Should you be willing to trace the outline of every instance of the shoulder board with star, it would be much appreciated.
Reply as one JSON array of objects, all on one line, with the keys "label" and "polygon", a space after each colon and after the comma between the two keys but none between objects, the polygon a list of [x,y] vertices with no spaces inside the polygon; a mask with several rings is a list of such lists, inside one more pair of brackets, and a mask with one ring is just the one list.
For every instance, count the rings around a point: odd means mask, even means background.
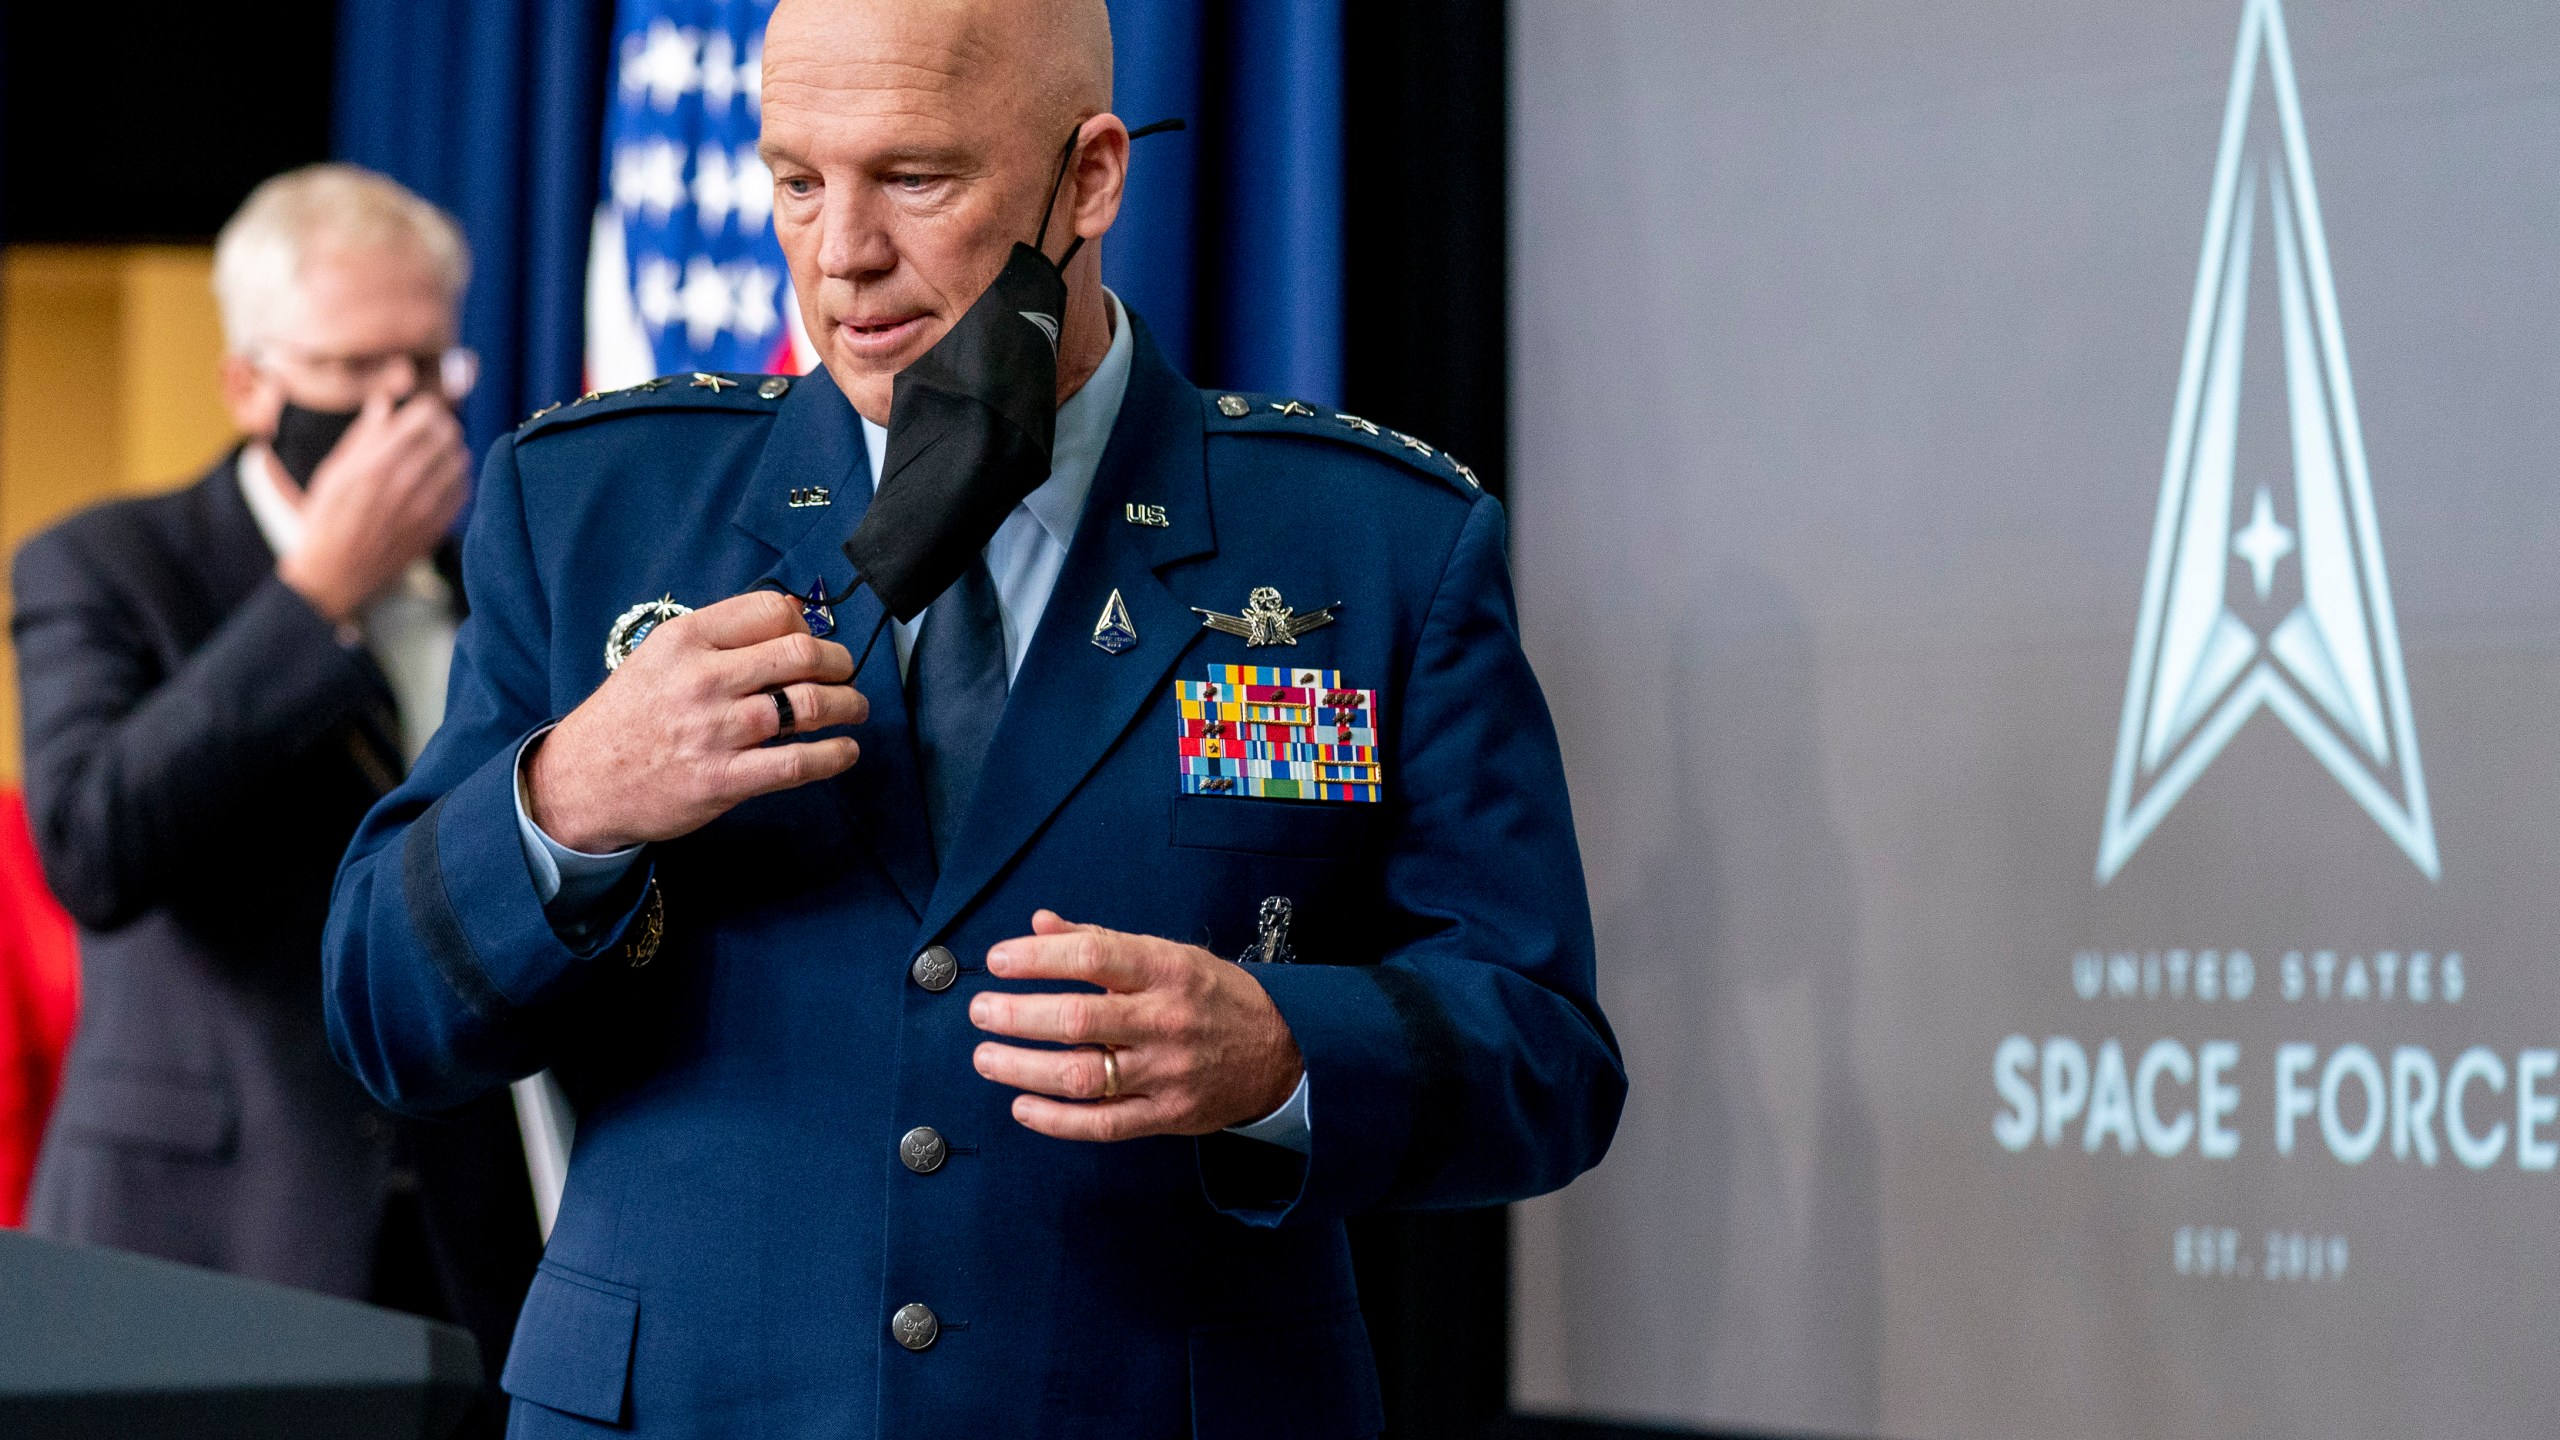
[{"label": "shoulder board with star", "polygon": [[617,391],[589,392],[570,401],[554,403],[532,413],[515,431],[519,443],[540,435],[589,421],[636,411],[697,410],[772,414],[797,381],[796,377],[755,374],[687,372],[658,377]]},{"label": "shoulder board with star", "polygon": [[1329,439],[1369,449],[1441,480],[1472,498],[1482,493],[1482,485],[1474,470],[1446,451],[1418,437],[1354,414],[1281,396],[1243,392],[1204,391],[1203,395],[1210,434],[1256,434]]}]

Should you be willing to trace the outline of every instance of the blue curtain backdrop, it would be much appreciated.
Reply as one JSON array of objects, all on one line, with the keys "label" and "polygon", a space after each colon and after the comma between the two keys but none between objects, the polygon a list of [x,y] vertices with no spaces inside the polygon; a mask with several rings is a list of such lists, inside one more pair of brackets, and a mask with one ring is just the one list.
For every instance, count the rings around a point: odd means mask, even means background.
[{"label": "blue curtain backdrop", "polygon": [[341,0],[332,146],[337,156],[388,173],[455,214],[473,250],[474,277],[464,310],[464,339],[483,356],[483,375],[462,416],[475,452],[537,408],[582,390],[583,289],[588,237],[600,176],[598,131],[604,87],[609,0]]},{"label": "blue curtain backdrop", "polygon": [[1161,344],[1201,383],[1275,392],[1329,405],[1342,403],[1344,298],[1343,17],[1341,0],[1240,0],[1215,6],[1196,0],[1118,0],[1111,7],[1116,63],[1115,109],[1132,127],[1172,115],[1187,119],[1190,131],[1138,141],[1125,208],[1104,247],[1105,280],[1146,318]]},{"label": "blue curtain backdrop", "polygon": [[[1119,0],[1111,6],[1117,61],[1116,111],[1133,124],[1180,115],[1192,129],[1138,142],[1127,204],[1104,248],[1106,280],[1143,315],[1178,363],[1202,383],[1280,392],[1325,405],[1341,403],[1343,368],[1343,0]],[[458,216],[474,250],[475,278],[465,306],[464,338],[484,356],[483,379],[462,417],[476,449],[538,407],[581,390],[586,246],[601,173],[600,118],[610,71],[610,0],[341,0],[333,133],[336,154],[394,176]]]}]

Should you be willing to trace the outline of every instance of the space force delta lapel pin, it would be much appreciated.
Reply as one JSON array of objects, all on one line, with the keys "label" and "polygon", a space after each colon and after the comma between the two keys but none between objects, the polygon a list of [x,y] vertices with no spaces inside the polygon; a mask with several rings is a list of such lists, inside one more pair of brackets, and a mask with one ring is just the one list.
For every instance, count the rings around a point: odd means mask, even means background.
[{"label": "space force delta lapel pin", "polygon": [[1338,671],[1212,663],[1203,681],[1177,681],[1179,775],[1183,794],[1366,803],[1382,799],[1382,765],[1378,751],[1376,691],[1345,688]]}]

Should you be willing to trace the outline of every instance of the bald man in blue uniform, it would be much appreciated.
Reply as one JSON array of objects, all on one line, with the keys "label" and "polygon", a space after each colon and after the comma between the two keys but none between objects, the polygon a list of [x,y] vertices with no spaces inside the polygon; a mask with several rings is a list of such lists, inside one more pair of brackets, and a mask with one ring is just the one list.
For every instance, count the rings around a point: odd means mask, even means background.
[{"label": "bald man in blue uniform", "polygon": [[326,947],[329,1030],[339,1056],[386,1105],[433,1113],[549,1067],[578,1113],[567,1195],[503,1371],[517,1435],[1361,1437],[1383,1425],[1341,1221],[1366,1209],[1498,1204],[1557,1188],[1601,1158],[1625,1093],[1623,1067],[1596,1001],[1590,927],[1555,736],[1517,636],[1499,509],[1460,462],[1422,439],[1292,397],[1195,390],[1100,283],[1092,246],[1068,266],[1052,469],[954,585],[855,664],[882,611],[868,589],[817,615],[758,582],[840,594],[854,577],[840,546],[871,502],[896,373],[942,335],[1038,224],[1059,134],[1075,133],[1054,222],[1093,240],[1116,214],[1129,141],[1112,115],[1100,5],[785,3],[767,33],[764,148],[802,314],[826,364],[808,377],[683,375],[549,411],[491,450],[463,557],[469,598],[443,731],[359,833],[339,877]]}]

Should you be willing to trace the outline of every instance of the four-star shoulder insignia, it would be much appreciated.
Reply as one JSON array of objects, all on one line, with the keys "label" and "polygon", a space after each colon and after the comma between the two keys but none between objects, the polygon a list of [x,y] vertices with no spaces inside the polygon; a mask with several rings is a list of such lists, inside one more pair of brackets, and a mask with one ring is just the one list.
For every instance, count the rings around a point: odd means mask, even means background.
[{"label": "four-star shoulder insignia", "polygon": [[774,403],[790,392],[791,376],[739,377],[705,372],[686,372],[652,378],[622,389],[588,392],[566,403],[548,405],[528,416],[518,430],[544,433],[585,421],[636,411],[690,410],[775,413]]},{"label": "four-star shoulder insignia", "polygon": [[1475,471],[1448,452],[1406,431],[1389,429],[1363,417],[1342,411],[1325,411],[1297,399],[1213,391],[1202,397],[1208,406],[1211,429],[1222,433],[1286,435],[1310,438],[1321,437],[1349,443],[1463,487],[1469,494],[1482,493],[1483,485]]}]

